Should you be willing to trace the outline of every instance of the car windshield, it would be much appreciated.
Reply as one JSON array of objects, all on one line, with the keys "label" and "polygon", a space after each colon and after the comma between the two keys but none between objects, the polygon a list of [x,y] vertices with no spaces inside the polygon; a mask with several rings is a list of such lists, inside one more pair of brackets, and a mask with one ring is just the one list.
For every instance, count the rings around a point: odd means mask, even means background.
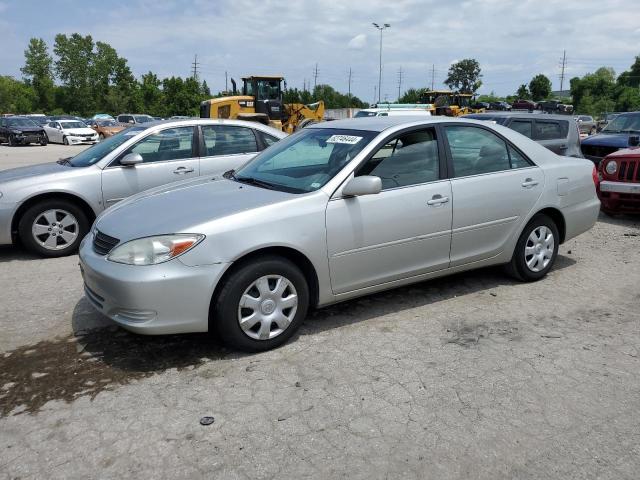
[{"label": "car windshield", "polygon": [[602,132],[614,133],[629,132],[631,133],[636,132],[640,132],[640,114],[632,114],[628,115],[619,115],[609,122]]},{"label": "car windshield", "polygon": [[355,117],[369,117],[376,116],[378,112],[372,111],[361,110],[356,113]]},{"label": "car windshield", "polygon": [[322,187],[365,147],[378,133],[369,131],[323,128],[307,128],[274,144],[232,175],[229,177],[239,182],[247,183],[266,188],[294,193],[305,193],[314,191]]},{"label": "car windshield", "polygon": [[148,122],[153,121],[153,119],[152,117],[144,116],[134,116],[136,123],[144,123]]},{"label": "car windshield", "polygon": [[9,118],[7,121],[7,125],[10,127],[37,127],[37,126],[32,120],[25,118]]},{"label": "car windshield", "polygon": [[86,128],[85,124],[79,121],[60,121],[60,125],[61,124],[63,128],[69,128],[67,129],[76,128]]},{"label": "car windshield", "polygon": [[131,138],[133,136],[145,130],[143,127],[132,127],[118,133],[83,151],[68,161],[72,167],[86,167],[95,164],[111,152]]}]

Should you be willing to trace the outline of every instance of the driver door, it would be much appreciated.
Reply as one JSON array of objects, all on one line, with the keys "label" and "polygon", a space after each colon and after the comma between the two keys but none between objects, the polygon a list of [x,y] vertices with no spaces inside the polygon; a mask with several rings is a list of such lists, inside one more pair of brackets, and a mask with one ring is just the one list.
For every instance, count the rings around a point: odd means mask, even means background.
[{"label": "driver door", "polygon": [[[106,208],[136,193],[155,187],[197,176],[199,175],[199,160],[195,140],[195,127],[191,126],[168,128],[148,135],[130,147],[102,171],[102,188],[104,207]],[[133,166],[121,166],[119,160],[129,153],[137,153],[141,155],[144,162]]]}]

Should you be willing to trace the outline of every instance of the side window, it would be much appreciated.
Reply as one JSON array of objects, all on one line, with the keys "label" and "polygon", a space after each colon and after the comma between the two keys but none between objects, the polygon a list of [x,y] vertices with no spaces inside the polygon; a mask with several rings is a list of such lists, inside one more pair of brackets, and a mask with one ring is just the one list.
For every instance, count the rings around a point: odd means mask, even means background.
[{"label": "side window", "polygon": [[521,154],[516,150],[510,146],[508,148],[511,161],[511,168],[515,169],[520,168],[524,168],[532,166],[530,162]]},{"label": "side window", "polygon": [[445,130],[452,158],[455,177],[460,177],[507,170],[511,169],[507,146],[505,142],[493,133],[482,128],[463,126],[448,126]]},{"label": "side window", "polygon": [[145,163],[164,161],[185,159],[193,157],[193,137],[194,127],[178,127],[163,130],[148,136],[138,142],[125,151],[122,156],[131,153],[137,153],[141,155]]},{"label": "side window", "polygon": [[548,121],[536,120],[536,140],[546,140],[561,139],[565,138],[568,128],[562,128],[562,124],[566,124],[569,122],[553,121]]},{"label": "side window", "polygon": [[255,132],[259,135],[262,140],[262,141],[266,148],[272,145],[277,142],[278,142],[278,138],[268,134],[259,130],[255,130]]},{"label": "side window", "polygon": [[363,165],[356,171],[356,176],[370,175],[380,177],[382,181],[382,188],[387,189],[414,185],[439,180],[439,157],[436,137],[434,129],[427,129],[403,134],[393,138],[384,145]]},{"label": "side window", "polygon": [[226,125],[205,125],[201,127],[205,149],[205,156],[211,156],[228,155],[257,152],[257,144],[255,136],[253,132],[250,128]]},{"label": "side window", "polygon": [[523,120],[513,120],[509,126],[513,130],[529,138],[533,138],[533,126],[531,121]]}]

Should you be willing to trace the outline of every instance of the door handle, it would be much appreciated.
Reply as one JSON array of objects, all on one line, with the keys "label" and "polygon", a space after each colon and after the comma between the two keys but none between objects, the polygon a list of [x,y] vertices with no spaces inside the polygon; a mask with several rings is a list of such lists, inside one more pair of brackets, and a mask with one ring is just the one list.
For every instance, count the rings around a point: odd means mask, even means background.
[{"label": "door handle", "polygon": [[524,188],[531,188],[538,185],[540,183],[537,181],[532,179],[532,178],[528,178],[520,185]]},{"label": "door handle", "polygon": [[449,197],[444,197],[439,194],[437,194],[432,197],[432,199],[427,201],[427,205],[432,206],[438,206],[446,203],[449,202]]},{"label": "door handle", "polygon": [[193,168],[189,168],[182,166],[173,171],[174,174],[184,174],[193,172],[194,170]]}]

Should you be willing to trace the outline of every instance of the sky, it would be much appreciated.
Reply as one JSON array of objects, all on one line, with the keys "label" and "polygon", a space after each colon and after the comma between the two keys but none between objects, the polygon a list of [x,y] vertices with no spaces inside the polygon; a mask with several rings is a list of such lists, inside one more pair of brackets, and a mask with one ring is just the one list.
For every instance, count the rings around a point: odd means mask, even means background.
[{"label": "sky", "polygon": [[398,97],[398,80],[402,69],[401,90],[431,86],[433,72],[435,88],[442,87],[451,63],[468,57],[479,60],[483,75],[480,93],[513,94],[520,84],[529,82],[534,75],[541,73],[552,79],[554,91],[560,88],[560,62],[566,49],[565,89],[570,78],[594,71],[601,66],[613,67],[617,74],[627,69],[640,52],[640,7],[637,0],[406,0],[110,0],[106,2],[79,2],[75,0],[0,0],[0,74],[20,78],[26,45],[31,37],[42,37],[52,49],[56,33],[80,33],[110,44],[125,58],[136,76],[152,71],[162,76],[190,76],[196,54],[199,74],[215,92],[225,89],[225,72],[236,80],[248,74],[283,74],[290,88],[325,83],[346,94],[351,70],[351,92],[365,101],[372,101],[378,84],[380,35],[371,22],[392,25],[383,32],[383,66],[381,98],[393,101]]}]

